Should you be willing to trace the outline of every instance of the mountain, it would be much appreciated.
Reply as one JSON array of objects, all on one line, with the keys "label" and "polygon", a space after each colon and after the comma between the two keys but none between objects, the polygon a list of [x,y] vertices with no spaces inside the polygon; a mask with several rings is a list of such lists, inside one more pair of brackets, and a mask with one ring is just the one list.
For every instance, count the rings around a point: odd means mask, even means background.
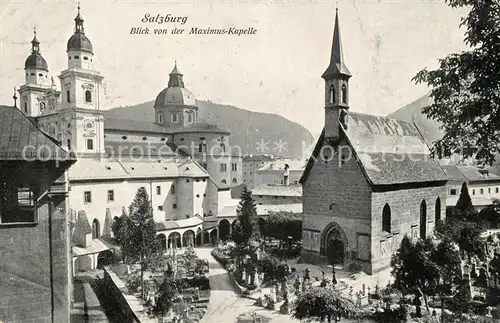
[{"label": "mountain", "polygon": [[[313,138],[311,134],[306,128],[279,115],[249,111],[237,108],[233,106],[214,103],[210,101],[197,101],[199,121],[203,121],[221,126],[230,130],[231,134],[230,142],[232,146],[237,146],[241,147],[243,154],[271,154],[283,157],[296,158],[306,158],[303,147],[308,147],[313,144]],[[105,117],[152,122],[155,118],[153,106],[154,100],[136,105],[116,108],[105,111]]]},{"label": "mountain", "polygon": [[442,131],[439,129],[440,123],[429,119],[423,113],[421,109],[432,104],[433,102],[431,97],[427,94],[407,105],[388,115],[391,118],[409,122],[414,122],[417,126],[425,139],[430,146],[433,142],[442,137]]}]

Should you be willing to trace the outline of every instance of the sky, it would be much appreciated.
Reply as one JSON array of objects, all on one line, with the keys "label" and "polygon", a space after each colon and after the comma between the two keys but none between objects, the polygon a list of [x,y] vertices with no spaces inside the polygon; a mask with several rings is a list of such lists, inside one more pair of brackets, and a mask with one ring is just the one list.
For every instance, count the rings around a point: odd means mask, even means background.
[{"label": "sky", "polygon": [[[353,76],[350,81],[350,110],[377,115],[386,115],[417,99],[429,90],[426,86],[413,84],[411,79],[421,68],[437,68],[437,60],[449,53],[464,50],[464,31],[459,28],[460,20],[467,11],[449,8],[443,0],[297,1],[290,0],[272,1],[116,1],[81,1],[81,13],[86,33],[94,47],[94,64],[105,79],[105,103],[103,109],[136,104],[151,100],[166,86],[175,60],[183,74],[186,87],[194,93],[195,97],[254,111],[279,114],[308,128],[314,136],[320,133],[324,123],[324,82],[321,76],[329,62],[336,5],[338,6],[345,61]],[[77,10],[77,1],[12,1],[0,0],[0,104],[12,104],[13,88],[24,84],[24,61],[29,55],[35,25],[42,54],[47,61],[50,73],[56,80],[61,71],[67,68],[66,43],[72,34]],[[206,28],[255,28],[257,33],[251,35],[188,35],[191,27]],[[174,17],[187,17],[187,23],[144,23],[140,21],[148,13],[152,16],[169,14]],[[130,34],[132,27],[149,27],[150,35]],[[153,34],[154,28],[167,29],[169,33],[162,35]],[[181,35],[169,34],[173,28],[186,29]]]}]

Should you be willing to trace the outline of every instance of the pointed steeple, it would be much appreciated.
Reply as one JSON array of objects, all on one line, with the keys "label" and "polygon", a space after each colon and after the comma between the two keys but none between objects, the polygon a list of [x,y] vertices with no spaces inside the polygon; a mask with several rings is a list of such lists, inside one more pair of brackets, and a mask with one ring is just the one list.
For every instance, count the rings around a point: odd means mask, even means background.
[{"label": "pointed steeple", "polygon": [[177,65],[177,62],[175,61],[174,67],[172,71],[169,75],[169,78],[168,87],[177,87],[184,88],[183,75],[183,74],[179,72]]},{"label": "pointed steeple", "polygon": [[348,78],[352,76],[350,72],[345,64],[343,54],[342,44],[340,32],[339,22],[338,9],[336,9],[335,23],[334,28],[332,47],[331,52],[330,63],[328,67],[324,73],[323,72],[322,78],[326,80],[335,77],[343,77]]}]

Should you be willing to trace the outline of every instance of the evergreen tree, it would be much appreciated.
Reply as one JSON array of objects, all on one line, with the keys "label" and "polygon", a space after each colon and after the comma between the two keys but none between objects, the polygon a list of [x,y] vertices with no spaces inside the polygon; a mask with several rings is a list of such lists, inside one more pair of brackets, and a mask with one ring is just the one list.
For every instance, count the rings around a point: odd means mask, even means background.
[{"label": "evergreen tree", "polygon": [[112,224],[112,231],[114,236],[114,240],[117,245],[122,246],[125,241],[126,241],[127,237],[128,224],[129,220],[128,216],[124,214],[122,214],[119,218],[115,218]]},{"label": "evergreen tree", "polygon": [[465,37],[464,41],[468,49],[457,53],[453,53],[439,60],[439,68],[432,70],[423,69],[412,79],[417,83],[425,83],[432,88],[430,95],[435,103],[423,109],[428,118],[435,120],[442,124],[443,137],[434,143],[432,151],[441,157],[463,149],[464,157],[470,157],[476,155],[479,160],[491,163],[499,152],[500,142],[499,129],[498,125],[500,121],[500,86],[500,54],[500,43],[499,39],[500,31],[500,1],[494,0],[445,0],[451,8],[467,8],[470,12],[462,18],[461,25],[465,30]]},{"label": "evergreen tree", "polygon": [[461,190],[459,198],[455,207],[455,215],[462,218],[466,218],[472,214],[476,213],[475,212],[468,190],[467,184],[464,182],[461,188]]},{"label": "evergreen tree", "polygon": [[141,279],[142,293],[144,293],[144,282],[143,278],[144,272],[150,263],[154,262],[157,258],[161,256],[161,249],[156,239],[156,229],[153,217],[153,213],[148,195],[144,188],[140,188],[137,192],[134,200],[130,207],[130,216],[127,227],[127,235],[125,240],[122,245],[122,252],[128,263],[139,263],[141,267]]},{"label": "evergreen tree", "polygon": [[251,240],[256,240],[260,238],[255,200],[253,199],[251,191],[250,192],[245,186],[241,194],[241,199],[237,208],[237,219],[234,224],[232,232],[232,240],[239,246],[243,247],[248,247]]}]

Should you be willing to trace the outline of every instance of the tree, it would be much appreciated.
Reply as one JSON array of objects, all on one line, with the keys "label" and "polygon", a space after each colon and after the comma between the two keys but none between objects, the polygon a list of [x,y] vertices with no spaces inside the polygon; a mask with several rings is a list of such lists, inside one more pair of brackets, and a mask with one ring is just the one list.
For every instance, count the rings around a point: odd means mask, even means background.
[{"label": "tree", "polygon": [[480,211],[478,215],[479,218],[482,222],[487,223],[490,228],[497,228],[499,224],[500,202],[498,199],[495,199],[490,206],[488,206]]},{"label": "tree", "polygon": [[413,80],[417,84],[424,83],[432,88],[430,95],[434,103],[422,110],[428,117],[441,123],[444,136],[433,144],[432,151],[440,157],[462,150],[465,158],[470,157],[476,154],[476,158],[486,163],[493,163],[495,155],[499,152],[500,142],[499,130],[500,116],[500,56],[500,43],[499,39],[500,31],[500,1],[487,0],[483,1],[471,0],[445,0],[451,8],[470,8],[469,13],[462,20],[460,26],[465,26],[466,30],[464,42],[470,48],[460,53],[453,53],[439,60],[439,68],[430,71],[425,68],[417,73]]},{"label": "tree", "polygon": [[462,219],[466,219],[476,212],[475,211],[475,210],[470,197],[468,190],[467,184],[464,182],[462,185],[460,195],[454,210],[456,212],[454,212],[457,217]]},{"label": "tree", "polygon": [[424,297],[426,307],[428,310],[427,294],[434,294],[439,283],[440,273],[440,267],[432,260],[432,255],[435,251],[435,247],[430,239],[420,240],[414,245],[406,235],[402,241],[400,247],[391,260],[392,274],[395,278],[395,286],[402,291],[406,293],[413,293],[417,296],[420,295]]},{"label": "tree", "polygon": [[236,266],[239,270],[241,256],[250,255],[254,258],[256,257],[255,252],[252,252],[252,247],[250,242],[260,239],[257,216],[256,205],[251,193],[245,186],[241,194],[241,199],[237,208],[237,220],[234,222],[231,239],[236,243],[236,247],[234,250],[236,261],[235,260]]},{"label": "tree", "polygon": [[296,300],[293,315],[296,318],[300,320],[305,319],[315,320],[319,322],[326,320],[330,323],[338,318],[349,318],[357,316],[359,314],[353,302],[341,296],[341,295],[337,290],[330,288],[320,288],[316,287],[301,293]]},{"label": "tree", "polygon": [[153,309],[155,314],[162,317],[166,315],[172,309],[179,294],[178,289],[174,281],[170,280],[166,280],[159,286],[158,297],[156,303]]},{"label": "tree", "polygon": [[461,261],[460,254],[455,244],[448,238],[444,238],[432,251],[430,257],[433,262],[436,263],[440,270],[440,277],[442,278],[443,284],[440,284],[440,292],[447,293],[451,292],[451,286],[456,283],[462,278],[461,273]]},{"label": "tree", "polygon": [[161,249],[156,240],[156,229],[151,206],[147,192],[144,188],[140,188],[137,192],[134,200],[130,207],[130,216],[127,228],[127,235],[125,240],[122,245],[122,252],[128,263],[139,263],[141,267],[141,275],[142,297],[144,292],[144,284],[143,275],[149,264],[154,262],[161,255]]},{"label": "tree", "polygon": [[114,237],[114,241],[120,246],[122,246],[124,242],[127,238],[127,228],[129,219],[127,215],[123,214],[118,218],[115,218],[113,222],[112,223],[112,229]]}]

